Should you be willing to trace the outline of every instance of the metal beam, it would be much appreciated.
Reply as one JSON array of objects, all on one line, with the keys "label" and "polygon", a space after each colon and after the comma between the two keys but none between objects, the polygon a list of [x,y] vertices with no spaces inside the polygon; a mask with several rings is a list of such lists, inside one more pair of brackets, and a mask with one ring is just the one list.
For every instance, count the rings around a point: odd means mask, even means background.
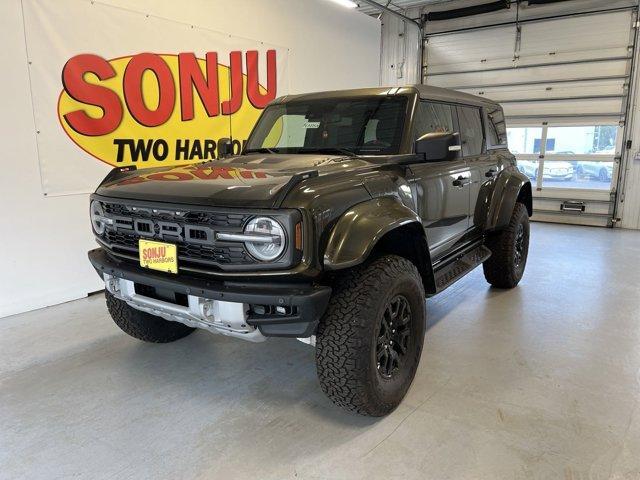
[{"label": "metal beam", "polygon": [[380,4],[374,0],[358,0],[359,2],[363,2],[368,4],[380,10],[402,19],[404,21],[409,22],[415,25],[419,28],[422,34],[422,24],[419,22],[411,18]]},{"label": "metal beam", "polygon": [[559,97],[545,97],[512,99],[502,100],[497,100],[497,102],[501,104],[510,103],[527,103],[542,102],[565,101],[588,100],[622,99],[625,96],[623,95],[610,94],[612,95],[597,95],[581,96]]},{"label": "metal beam", "polygon": [[494,88],[520,86],[543,85],[549,85],[567,83],[583,83],[614,80],[628,80],[628,75],[613,75],[611,76],[588,77],[582,78],[573,78],[549,80],[537,80],[520,82],[502,83],[497,83],[477,85],[472,85],[466,86],[464,85],[452,86],[445,87],[456,90],[473,90]]},{"label": "metal beam", "polygon": [[418,78],[415,80],[419,83],[423,83],[424,55],[424,30],[422,21],[417,21],[409,17],[380,4],[374,0],[358,0],[368,4],[403,21],[412,24],[418,28],[418,51],[417,67]]},{"label": "metal beam", "polygon": [[499,23],[482,25],[478,26],[465,27],[457,29],[438,31],[425,34],[429,37],[445,35],[470,31],[490,29],[522,24],[533,23],[566,18],[580,17],[610,13],[637,9],[638,7],[634,5],[630,6],[613,8],[571,13],[541,17],[528,18]]},{"label": "metal beam", "polygon": [[543,120],[547,119],[570,118],[609,118],[607,117],[616,118],[620,118],[620,112],[612,112],[610,113],[582,113],[560,114],[518,115],[511,115],[505,114],[505,117],[507,120],[512,119],[538,119]]},{"label": "metal beam", "polygon": [[507,67],[499,67],[483,69],[439,72],[427,74],[429,77],[438,76],[489,72],[506,71],[510,71],[540,67],[550,67],[570,65],[595,63],[621,61],[628,61],[633,58],[630,56],[619,56],[617,57],[610,57],[576,60],[557,62],[550,62],[531,64],[509,66]]}]

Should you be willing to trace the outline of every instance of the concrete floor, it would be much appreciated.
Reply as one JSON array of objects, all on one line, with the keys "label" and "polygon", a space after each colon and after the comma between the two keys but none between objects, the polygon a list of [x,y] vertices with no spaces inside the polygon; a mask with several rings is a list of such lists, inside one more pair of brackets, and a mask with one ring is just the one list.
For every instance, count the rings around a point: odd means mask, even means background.
[{"label": "concrete floor", "polygon": [[354,479],[358,478],[453,479],[535,478],[540,479],[639,479],[640,471],[640,232],[533,224],[531,257],[522,284],[511,292],[489,289],[479,269],[444,293],[428,301],[429,323],[425,350],[415,381],[405,401],[392,415],[378,420],[344,413],[325,398],[316,382],[313,349],[299,342],[279,339],[255,345],[200,332],[170,345],[147,345],[120,333],[107,315],[102,295],[0,320],[0,479],[286,479]]}]

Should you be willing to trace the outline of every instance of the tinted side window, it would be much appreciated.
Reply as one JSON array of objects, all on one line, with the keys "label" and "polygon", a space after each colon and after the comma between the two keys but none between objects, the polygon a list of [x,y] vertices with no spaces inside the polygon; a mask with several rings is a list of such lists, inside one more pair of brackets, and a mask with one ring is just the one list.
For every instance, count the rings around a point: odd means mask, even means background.
[{"label": "tinted side window", "polygon": [[417,113],[413,127],[413,139],[414,141],[428,133],[441,132],[454,133],[454,125],[452,108],[450,105],[421,101],[418,106]]},{"label": "tinted side window", "polygon": [[463,155],[468,156],[478,155],[482,153],[483,149],[484,137],[482,129],[482,123],[479,108],[471,107],[458,107],[458,113],[460,129],[460,133]]},{"label": "tinted side window", "polygon": [[490,142],[492,146],[507,145],[507,135],[506,124],[502,108],[498,107],[492,107],[487,109],[488,123],[488,129],[490,137]]}]

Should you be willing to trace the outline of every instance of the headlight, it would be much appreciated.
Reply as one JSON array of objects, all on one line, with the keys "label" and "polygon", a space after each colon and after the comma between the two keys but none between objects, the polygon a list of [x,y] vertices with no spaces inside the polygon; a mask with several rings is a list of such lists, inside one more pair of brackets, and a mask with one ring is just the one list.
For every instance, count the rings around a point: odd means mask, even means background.
[{"label": "headlight", "polygon": [[94,231],[99,235],[101,235],[105,232],[106,226],[104,215],[104,210],[100,202],[94,200],[91,202],[90,209],[90,216],[91,222],[93,226]]},{"label": "headlight", "polygon": [[260,261],[272,261],[278,258],[285,249],[286,239],[284,229],[276,220],[266,217],[258,217],[251,220],[245,228],[244,233],[247,236],[256,236],[251,241],[248,237],[245,241],[245,245],[250,254]]}]

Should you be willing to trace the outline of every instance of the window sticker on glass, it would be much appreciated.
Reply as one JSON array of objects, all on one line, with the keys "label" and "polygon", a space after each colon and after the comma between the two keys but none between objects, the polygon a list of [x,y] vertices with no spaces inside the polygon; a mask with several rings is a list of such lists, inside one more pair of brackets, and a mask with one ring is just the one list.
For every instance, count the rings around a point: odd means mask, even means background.
[{"label": "window sticker on glass", "polygon": [[314,129],[319,128],[320,124],[320,122],[319,121],[313,122],[308,121],[303,124],[303,128],[308,129]]}]

